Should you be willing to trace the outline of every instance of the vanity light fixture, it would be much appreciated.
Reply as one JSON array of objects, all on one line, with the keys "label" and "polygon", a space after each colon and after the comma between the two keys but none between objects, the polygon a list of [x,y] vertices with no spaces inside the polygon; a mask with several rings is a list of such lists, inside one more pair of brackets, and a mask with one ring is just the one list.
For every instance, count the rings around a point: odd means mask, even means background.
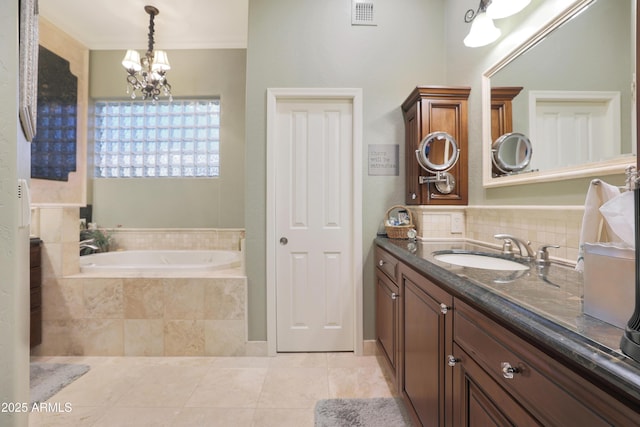
[{"label": "vanity light fixture", "polygon": [[139,91],[143,100],[150,99],[157,101],[162,91],[172,101],[171,90],[171,85],[167,82],[166,73],[171,68],[166,52],[161,50],[154,51],[154,17],[160,13],[156,7],[147,5],[143,8],[149,15],[148,49],[144,57],[141,59],[140,54],[135,50],[127,50],[126,54],[122,62],[123,67],[127,70],[127,93],[130,93],[132,99],[136,99],[136,91]]},{"label": "vanity light fixture", "polygon": [[470,31],[464,40],[464,44],[469,47],[477,47],[484,46],[493,42],[500,36],[501,32],[494,24],[492,20],[505,18],[513,15],[519,12],[529,5],[532,0],[481,0],[477,10],[469,9],[466,13],[464,19],[466,23],[472,23]]},{"label": "vanity light fixture", "polygon": [[478,47],[487,45],[493,42],[501,35],[501,31],[495,27],[493,20],[488,14],[487,9],[493,1],[491,0],[481,0],[477,10],[469,9],[464,16],[464,22],[472,24],[469,33],[463,41],[466,47]]},{"label": "vanity light fixture", "polygon": [[530,4],[531,0],[492,0],[488,2],[487,9],[487,15],[493,19],[500,19],[508,17],[513,15],[519,12],[523,9]]}]

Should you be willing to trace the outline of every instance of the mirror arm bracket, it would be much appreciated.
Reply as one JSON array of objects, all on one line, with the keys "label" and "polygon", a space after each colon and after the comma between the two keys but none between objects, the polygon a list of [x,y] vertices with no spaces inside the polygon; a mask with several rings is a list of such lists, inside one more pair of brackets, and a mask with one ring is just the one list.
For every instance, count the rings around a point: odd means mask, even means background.
[{"label": "mirror arm bracket", "polygon": [[445,182],[448,186],[450,183],[450,177],[451,175],[443,171],[438,171],[440,172],[436,172],[434,176],[419,176],[419,184],[434,183],[440,183]]}]

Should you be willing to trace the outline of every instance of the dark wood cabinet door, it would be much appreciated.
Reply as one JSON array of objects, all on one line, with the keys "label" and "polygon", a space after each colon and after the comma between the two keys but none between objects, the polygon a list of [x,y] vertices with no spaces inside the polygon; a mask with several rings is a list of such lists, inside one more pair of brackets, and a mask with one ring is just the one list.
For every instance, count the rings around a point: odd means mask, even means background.
[{"label": "dark wood cabinet door", "polygon": [[401,390],[410,412],[421,426],[444,426],[450,410],[451,401],[448,396],[452,379],[450,371],[447,367],[445,356],[451,348],[451,315],[446,314],[451,306],[451,296],[424,277],[417,276],[411,271],[402,274],[402,282],[401,299],[402,303],[401,328],[401,352],[402,356],[401,369]]},{"label": "dark wood cabinet door", "polygon": [[453,354],[456,363],[452,368],[454,372],[453,377],[453,397],[455,404],[453,423],[454,427],[511,427],[515,426],[522,427],[538,427],[542,426],[526,410],[495,381],[468,355],[454,343]]},{"label": "dark wood cabinet door", "polygon": [[405,202],[409,205],[419,205],[422,201],[419,179],[422,170],[416,160],[416,156],[415,152],[422,138],[422,133],[419,112],[419,103],[412,103],[404,113],[405,128]]},{"label": "dark wood cabinet door", "polygon": [[378,345],[390,366],[394,374],[397,366],[398,340],[397,332],[398,324],[398,287],[394,284],[380,271],[376,271],[376,336]]}]

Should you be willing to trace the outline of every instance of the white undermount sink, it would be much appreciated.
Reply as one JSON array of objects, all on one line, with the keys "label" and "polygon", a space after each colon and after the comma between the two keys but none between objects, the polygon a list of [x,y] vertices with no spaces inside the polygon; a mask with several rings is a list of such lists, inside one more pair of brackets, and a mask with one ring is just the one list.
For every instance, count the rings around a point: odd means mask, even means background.
[{"label": "white undermount sink", "polygon": [[476,268],[490,270],[513,271],[520,271],[529,270],[528,266],[512,260],[496,257],[490,254],[476,253],[454,253],[449,252],[445,253],[434,253],[434,258],[439,261],[459,266]]}]

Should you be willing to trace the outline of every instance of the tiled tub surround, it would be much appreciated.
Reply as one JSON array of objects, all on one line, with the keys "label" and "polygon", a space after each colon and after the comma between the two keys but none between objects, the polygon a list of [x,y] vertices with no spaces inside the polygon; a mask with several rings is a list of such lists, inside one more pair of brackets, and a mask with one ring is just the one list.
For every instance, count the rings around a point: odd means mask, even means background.
[{"label": "tiled tub surround", "polygon": [[154,229],[128,228],[109,228],[105,230],[113,237],[113,244],[111,250],[146,250],[150,249],[157,250],[171,249],[180,250],[200,250],[209,249],[230,250],[239,251],[245,236],[244,229]]},{"label": "tiled tub surround", "polygon": [[[247,281],[243,267],[183,277],[170,273],[163,277],[99,277],[94,274],[79,274],[78,237],[78,207],[40,207],[33,209],[32,234],[42,236],[43,243],[43,343],[32,350],[34,355],[47,356],[81,355],[140,356],[266,355],[266,346],[261,342],[247,342],[247,322],[246,309]],[[114,239],[114,249],[212,249],[241,250],[245,230],[237,229],[118,229],[109,230]]]},{"label": "tiled tub surround", "polygon": [[[579,238],[584,208],[580,206],[502,206],[428,207],[412,207],[419,237],[427,239],[460,238],[492,244],[498,249],[502,244],[492,236],[499,233],[507,233],[531,242],[531,247],[535,250],[542,244],[557,244],[560,248],[548,248],[551,258],[575,264],[578,254]],[[462,215],[462,232],[457,232],[454,217]]]},{"label": "tiled tub surround", "polygon": [[227,270],[226,275],[184,278],[176,277],[92,277],[80,274],[59,279],[43,289],[43,342],[37,349],[37,355],[134,356],[236,356],[252,354],[251,347],[247,345],[246,316],[246,277],[232,274]]}]

